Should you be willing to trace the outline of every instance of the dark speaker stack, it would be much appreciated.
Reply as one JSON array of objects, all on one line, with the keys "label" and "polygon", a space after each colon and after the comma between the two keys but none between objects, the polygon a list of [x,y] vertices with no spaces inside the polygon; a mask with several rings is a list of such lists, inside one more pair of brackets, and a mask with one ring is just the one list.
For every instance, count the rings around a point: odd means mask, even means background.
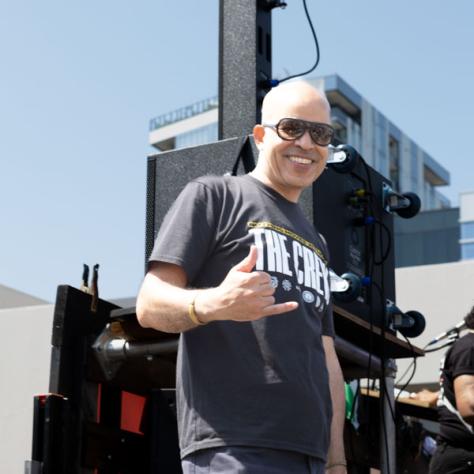
[{"label": "dark speaker stack", "polygon": [[213,143],[160,153],[148,157],[147,172],[146,234],[145,256],[147,261],[152,249],[159,228],[167,211],[186,184],[193,179],[205,175],[243,174],[253,169],[255,163],[254,158],[256,154],[253,143],[246,137],[242,138],[238,137],[220,141]]},{"label": "dark speaker stack", "polygon": [[395,302],[394,248],[392,244],[393,226],[393,215],[385,209],[384,185],[390,186],[390,182],[359,158],[352,171],[345,173],[340,173],[330,166],[313,185],[313,223],[326,239],[329,247],[331,268],[339,275],[350,273],[356,276],[361,284],[361,293],[354,301],[347,301],[343,294],[333,293],[336,305],[376,326],[387,328],[386,311],[387,300]]}]

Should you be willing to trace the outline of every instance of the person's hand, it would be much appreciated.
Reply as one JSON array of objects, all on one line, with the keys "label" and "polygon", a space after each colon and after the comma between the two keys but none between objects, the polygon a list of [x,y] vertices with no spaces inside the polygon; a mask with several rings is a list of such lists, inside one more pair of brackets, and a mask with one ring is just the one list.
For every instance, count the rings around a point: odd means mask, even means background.
[{"label": "person's hand", "polygon": [[438,392],[433,392],[429,390],[425,389],[422,390],[418,392],[411,393],[409,398],[415,400],[416,400],[427,403],[431,406],[435,406],[437,402],[438,398]]},{"label": "person's hand", "polygon": [[202,291],[195,300],[195,308],[200,320],[204,322],[215,320],[253,321],[264,317],[284,313],[298,308],[298,303],[293,301],[275,304],[274,291],[271,282],[271,277],[267,272],[253,271],[258,257],[258,252],[256,246],[251,246],[249,253],[243,260],[231,268],[223,282],[217,287]]}]

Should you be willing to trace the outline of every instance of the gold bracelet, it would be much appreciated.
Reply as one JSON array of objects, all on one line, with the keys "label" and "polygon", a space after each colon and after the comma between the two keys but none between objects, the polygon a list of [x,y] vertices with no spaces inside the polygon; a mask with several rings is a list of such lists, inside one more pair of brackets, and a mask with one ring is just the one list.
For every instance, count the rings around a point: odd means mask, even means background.
[{"label": "gold bracelet", "polygon": [[330,464],[325,467],[326,470],[328,470],[334,467],[338,466],[342,466],[347,467],[347,463],[345,462],[336,462],[331,464]]},{"label": "gold bracelet", "polygon": [[197,325],[205,325],[206,323],[199,320],[199,319],[196,314],[195,309],[195,301],[197,297],[198,293],[196,293],[191,301],[188,306],[188,316],[193,323]]}]

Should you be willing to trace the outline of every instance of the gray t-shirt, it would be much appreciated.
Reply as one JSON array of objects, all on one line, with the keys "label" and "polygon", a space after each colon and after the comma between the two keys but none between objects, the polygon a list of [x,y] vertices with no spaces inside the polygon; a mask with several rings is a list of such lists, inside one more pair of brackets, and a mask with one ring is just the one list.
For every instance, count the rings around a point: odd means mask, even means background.
[{"label": "gray t-shirt", "polygon": [[289,201],[250,175],[236,177],[203,177],[189,183],[171,207],[160,229],[150,261],[162,261],[177,264],[186,271],[189,287],[204,288],[219,286],[232,266],[247,257],[251,243],[257,245],[259,256],[255,269],[271,274],[277,303],[295,300],[299,302],[298,310],[245,323],[229,321],[213,322],[181,334],[177,371],[177,406],[181,453],[182,457],[200,449],[228,445],[255,446],[295,451],[326,459],[332,411],[325,358],[320,335],[334,335],[330,295],[326,246],[298,205]]}]

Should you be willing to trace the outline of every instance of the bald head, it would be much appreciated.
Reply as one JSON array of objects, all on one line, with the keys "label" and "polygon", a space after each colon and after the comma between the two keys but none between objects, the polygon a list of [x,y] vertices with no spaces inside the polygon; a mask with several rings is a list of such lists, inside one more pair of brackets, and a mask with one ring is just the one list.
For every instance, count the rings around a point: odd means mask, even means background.
[{"label": "bald head", "polygon": [[[327,117],[325,121],[329,122],[330,118],[330,107],[325,94],[304,81],[296,81],[294,82],[286,83],[270,90],[264,98],[262,108],[262,123],[277,123],[281,118],[294,116],[294,110],[301,110],[318,112]],[[303,117],[294,117],[297,118],[305,118]]]},{"label": "bald head", "polygon": [[312,135],[307,128],[303,128],[303,133],[293,138],[281,136],[277,126],[282,118],[298,119],[306,123],[305,127],[309,124],[317,125],[322,123],[330,125],[330,106],[323,92],[316,89],[307,82],[299,81],[286,83],[271,90],[264,99],[262,109],[262,123],[254,126],[253,133],[254,141],[259,150],[259,156],[256,167],[251,173],[254,177],[278,192],[290,201],[297,202],[302,190],[310,186],[320,176],[324,169],[328,158],[328,147],[315,142]]}]

